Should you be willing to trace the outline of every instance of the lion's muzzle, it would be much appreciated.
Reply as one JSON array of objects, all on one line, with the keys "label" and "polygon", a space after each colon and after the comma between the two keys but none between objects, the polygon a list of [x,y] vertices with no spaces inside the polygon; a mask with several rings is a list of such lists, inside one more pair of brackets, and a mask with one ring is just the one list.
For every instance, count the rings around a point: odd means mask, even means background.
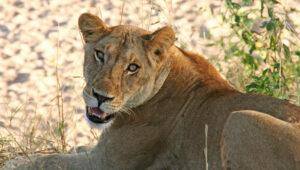
[{"label": "lion's muzzle", "polygon": [[113,97],[109,97],[104,95],[98,91],[92,89],[92,95],[90,95],[85,89],[83,92],[83,97],[85,101],[86,105],[86,117],[92,122],[97,124],[102,123],[106,123],[110,121],[115,115],[114,113],[108,113],[102,110],[100,107],[103,103],[111,101],[115,98]]}]

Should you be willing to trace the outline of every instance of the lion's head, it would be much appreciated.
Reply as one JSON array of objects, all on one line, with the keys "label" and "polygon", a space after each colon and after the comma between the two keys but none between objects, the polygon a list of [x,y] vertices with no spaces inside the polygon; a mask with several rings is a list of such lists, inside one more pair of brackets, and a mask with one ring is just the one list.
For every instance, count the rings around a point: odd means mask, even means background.
[{"label": "lion's head", "polygon": [[164,27],[152,33],[136,27],[127,25],[123,25],[112,27],[108,27],[98,16],[86,13],[80,16],[78,23],[85,42],[84,75],[86,85],[83,91],[83,95],[87,108],[86,116],[89,120],[99,125],[109,122],[117,115],[127,111],[142,104],[154,96],[161,87],[169,72],[169,68],[168,49],[173,45],[175,38],[174,31],[169,27]]}]

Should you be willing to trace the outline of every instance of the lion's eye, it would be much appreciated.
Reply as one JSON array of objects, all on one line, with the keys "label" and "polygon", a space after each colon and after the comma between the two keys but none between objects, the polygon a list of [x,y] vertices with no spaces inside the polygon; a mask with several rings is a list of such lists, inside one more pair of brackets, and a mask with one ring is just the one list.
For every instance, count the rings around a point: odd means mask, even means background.
[{"label": "lion's eye", "polygon": [[99,50],[95,50],[94,56],[95,56],[96,61],[103,63],[104,63],[104,53],[103,52]]},{"label": "lion's eye", "polygon": [[140,67],[136,64],[132,63],[133,64],[129,64],[127,68],[127,70],[131,73],[135,73]]}]

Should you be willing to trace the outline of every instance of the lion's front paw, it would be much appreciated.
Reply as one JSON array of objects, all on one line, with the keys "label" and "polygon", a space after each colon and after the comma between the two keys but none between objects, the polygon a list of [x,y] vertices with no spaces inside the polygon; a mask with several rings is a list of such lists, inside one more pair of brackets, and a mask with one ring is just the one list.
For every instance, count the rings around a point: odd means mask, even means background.
[{"label": "lion's front paw", "polygon": [[17,167],[17,170],[39,170],[41,169],[46,170],[55,170],[57,169],[62,170],[60,169],[65,169],[65,167],[63,167],[63,163],[62,158],[60,155],[49,155],[47,156],[39,157],[32,161],[32,162],[26,164],[20,165],[22,166]]}]

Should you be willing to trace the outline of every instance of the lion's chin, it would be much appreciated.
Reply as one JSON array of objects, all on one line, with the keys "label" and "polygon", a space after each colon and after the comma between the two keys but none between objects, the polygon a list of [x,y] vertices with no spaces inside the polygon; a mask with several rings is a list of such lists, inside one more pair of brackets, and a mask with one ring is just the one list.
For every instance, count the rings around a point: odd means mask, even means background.
[{"label": "lion's chin", "polygon": [[115,114],[113,113],[107,113],[103,111],[98,107],[92,107],[86,106],[86,115],[87,119],[93,123],[98,124],[105,124],[111,121],[115,116]]}]

